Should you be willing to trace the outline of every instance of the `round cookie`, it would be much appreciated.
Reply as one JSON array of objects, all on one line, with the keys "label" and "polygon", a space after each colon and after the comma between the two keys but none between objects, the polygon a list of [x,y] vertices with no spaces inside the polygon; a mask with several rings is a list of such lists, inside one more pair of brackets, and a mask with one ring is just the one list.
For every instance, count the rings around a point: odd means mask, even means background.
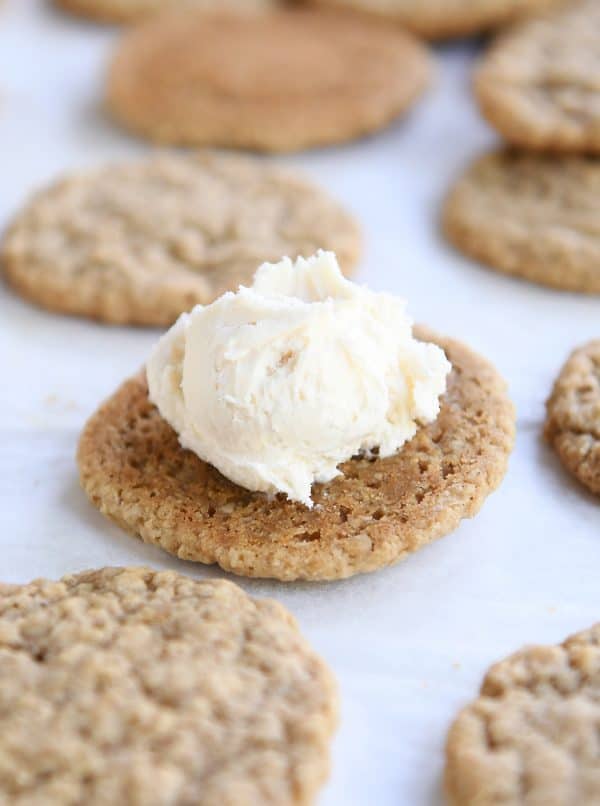
[{"label": "round cookie", "polygon": [[237,486],[191,452],[180,447],[176,434],[149,401],[143,374],[126,382],[90,419],[80,439],[78,456],[81,484],[96,508],[129,532],[185,560],[219,564],[224,569],[240,575],[288,580],[331,580],[373,570],[394,563],[433,540],[455,529],[463,518],[474,516],[489,493],[498,486],[505,472],[514,437],[514,412],[503,382],[491,365],[461,344],[420,330],[419,337],[434,340],[444,348],[453,366],[437,420],[422,428],[396,455],[383,459],[355,458],[341,465],[342,475],[326,485],[312,485],[313,509],[280,496],[272,499]]},{"label": "round cookie", "polygon": [[491,153],[476,160],[452,188],[444,205],[442,225],[447,238],[462,252],[502,272],[556,288],[594,294],[600,292],[600,163],[593,158],[571,156],[555,157],[506,150]]},{"label": "round cookie", "polygon": [[600,154],[600,4],[595,0],[580,1],[542,17],[526,21],[500,37],[483,58],[475,77],[475,91],[482,112],[491,124],[510,142],[531,149]]},{"label": "round cookie", "polygon": [[284,0],[54,0],[58,6],[70,12],[93,19],[105,22],[133,22],[147,15],[164,10],[190,7],[210,11],[229,9],[239,12],[257,12],[268,11],[281,5]]},{"label": "round cookie", "polygon": [[207,806],[223,804],[309,804],[329,771],[328,745],[336,723],[337,701],[332,675],[303,639],[289,613],[277,602],[253,600],[234,584],[223,580],[197,581],[175,573],[138,568],[107,568],[65,577],[58,582],[40,580],[24,585],[0,585],[0,802],[15,806],[80,804],[99,806],[111,803],[156,806],[201,803]]},{"label": "round cookie", "polygon": [[556,4],[557,0],[311,0],[321,6],[352,9],[376,15],[397,22],[419,36],[434,40],[473,34],[508,23],[519,17],[544,10]]},{"label": "round cookie", "polygon": [[291,151],[349,140],[377,130],[405,111],[417,98],[428,83],[431,71],[429,55],[421,44],[403,31],[354,15],[300,8],[276,11],[265,15],[209,15],[191,11],[160,15],[126,33],[113,60],[108,79],[107,104],[114,117],[132,131],[156,141],[192,145],[215,145],[275,152]]},{"label": "round cookie", "polygon": [[280,260],[282,255],[307,255],[322,247],[336,251],[343,271],[350,272],[360,253],[360,230],[354,219],[320,189],[293,174],[258,159],[207,151],[189,155],[159,154],[133,163],[110,166],[59,181],[36,195],[12,223],[0,248],[0,259],[6,279],[23,296],[45,308],[64,313],[82,315],[113,323],[168,325],[196,304],[206,304],[227,291],[249,283],[259,263]]},{"label": "round cookie", "polygon": [[547,417],[545,427],[545,435],[556,451],[565,467],[596,495],[600,495],[600,340],[595,340],[574,351],[562,369],[547,403]]},{"label": "round cookie", "polygon": [[600,751],[598,741],[600,726],[600,623],[589,630],[569,638],[560,646],[534,646],[525,649],[492,667],[485,679],[479,697],[461,712],[448,733],[445,781],[450,806],[591,806],[600,803]]}]

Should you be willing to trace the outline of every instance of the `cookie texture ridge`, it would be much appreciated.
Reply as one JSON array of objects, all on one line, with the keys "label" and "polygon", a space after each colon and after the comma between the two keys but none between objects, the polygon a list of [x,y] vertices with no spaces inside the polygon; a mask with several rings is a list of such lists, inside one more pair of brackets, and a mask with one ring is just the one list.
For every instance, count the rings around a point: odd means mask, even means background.
[{"label": "cookie texture ridge", "polygon": [[192,8],[210,12],[217,10],[230,9],[236,12],[259,12],[268,11],[282,5],[285,0],[54,0],[57,5],[67,11],[96,20],[103,22],[127,23],[136,21],[147,15],[170,9]]},{"label": "cookie texture ridge", "polygon": [[343,271],[350,273],[360,255],[360,229],[354,218],[322,190],[290,172],[251,157],[204,151],[189,155],[159,153],[140,161],[110,166],[59,181],[37,194],[17,216],[0,246],[0,261],[6,279],[21,295],[49,310],[99,319],[106,322],[166,326],[197,303],[207,304],[223,293],[249,283],[257,267],[264,261],[278,261],[283,256],[311,255],[318,247],[335,251]]},{"label": "cookie texture ridge", "polygon": [[354,458],[340,466],[344,474],[325,485],[313,485],[313,509],[280,496],[272,499],[234,485],[193,453],[180,448],[176,434],[149,401],[143,374],[126,382],[90,419],[81,437],[78,452],[81,484],[95,507],[127,531],[183,559],[217,564],[238,575],[295,580],[330,580],[374,570],[401,560],[427,543],[454,530],[463,518],[474,516],[487,496],[502,480],[514,439],[514,412],[501,378],[490,364],[459,343],[420,329],[417,337],[440,344],[453,365],[437,421],[424,427],[394,456],[383,459]]},{"label": "cookie texture ridge", "polygon": [[600,154],[600,4],[594,0],[581,0],[539,17],[526,21],[501,36],[484,57],[476,71],[475,91],[482,112],[491,124],[510,142],[531,149]]},{"label": "cookie texture ridge", "polygon": [[331,674],[300,634],[292,616],[275,601],[250,599],[238,586],[223,580],[194,580],[173,572],[157,572],[142,568],[107,568],[64,577],[59,581],[38,580],[26,585],[0,585],[0,802],[15,806],[76,804],[137,804],[141,806],[247,804],[309,804],[328,773],[328,743],[337,721],[337,694]]},{"label": "cookie texture ridge", "polygon": [[159,15],[128,32],[119,45],[108,75],[107,104],[114,117],[129,129],[152,140],[178,144],[228,146],[271,152],[291,151],[353,139],[382,128],[412,105],[429,81],[431,69],[429,54],[416,39],[396,28],[354,15],[297,7],[261,15],[204,14],[191,11]]},{"label": "cookie texture ridge", "polygon": [[433,40],[473,34],[503,25],[529,14],[542,11],[557,5],[556,0],[311,0],[320,6],[350,9],[376,15],[399,23],[417,35]]},{"label": "cookie texture ridge", "polygon": [[600,802],[600,750],[598,739],[600,728],[600,623],[589,630],[578,634],[558,646],[534,646],[524,649],[492,667],[485,678],[479,698],[462,710],[452,726],[448,736],[445,781],[449,802],[454,806],[594,806]]},{"label": "cookie texture ridge", "polygon": [[556,451],[565,467],[593,493],[600,496],[600,340],[595,340],[575,350],[571,355],[562,369],[547,403],[547,416],[544,435]]},{"label": "cookie texture ridge", "polygon": [[447,238],[463,253],[499,271],[555,288],[593,294],[600,293],[600,164],[595,158],[572,156],[554,157],[507,150],[488,154],[476,160],[451,189],[444,206],[442,225]]}]

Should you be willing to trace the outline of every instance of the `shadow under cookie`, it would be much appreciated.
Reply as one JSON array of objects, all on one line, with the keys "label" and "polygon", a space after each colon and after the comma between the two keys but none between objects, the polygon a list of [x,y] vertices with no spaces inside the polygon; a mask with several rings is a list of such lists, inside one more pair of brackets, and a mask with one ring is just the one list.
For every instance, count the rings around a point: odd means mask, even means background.
[{"label": "shadow under cookie", "polygon": [[342,475],[326,485],[313,485],[313,509],[279,496],[271,500],[233,484],[195,454],[181,447],[176,434],[149,400],[143,373],[125,382],[88,422],[79,443],[78,458],[82,486],[95,506],[129,532],[185,560],[219,564],[224,570],[250,577],[268,577],[287,581],[340,579],[386,566],[455,529],[463,518],[473,516],[502,479],[514,438],[514,411],[500,376],[488,362],[454,340],[438,338],[420,328],[417,337],[434,341],[444,349],[453,366],[437,420],[420,430],[396,455],[383,459],[354,458],[341,466]]}]

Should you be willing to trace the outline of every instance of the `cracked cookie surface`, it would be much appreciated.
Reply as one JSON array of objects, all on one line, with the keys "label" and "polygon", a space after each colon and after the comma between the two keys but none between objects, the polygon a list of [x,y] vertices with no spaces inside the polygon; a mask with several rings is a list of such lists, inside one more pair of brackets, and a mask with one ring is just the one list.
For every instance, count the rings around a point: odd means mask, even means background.
[{"label": "cracked cookie surface", "polygon": [[186,12],[161,15],[127,32],[119,45],[108,76],[107,105],[115,119],[134,132],[155,141],[185,145],[211,145],[271,152],[292,151],[346,141],[379,130],[409,108],[427,86],[431,72],[430,55],[420,42],[398,28],[355,15],[299,6],[262,15],[233,15]]},{"label": "cracked cookie surface", "polygon": [[271,500],[233,484],[195,454],[180,447],[176,434],[149,401],[143,374],[126,382],[90,419],[80,439],[78,454],[81,483],[92,503],[125,530],[183,559],[218,564],[224,569],[245,576],[314,580],[339,579],[392,564],[433,540],[454,530],[463,518],[472,517],[503,478],[514,439],[514,411],[501,378],[489,363],[456,341],[437,338],[424,329],[416,329],[417,337],[440,344],[453,366],[437,420],[421,429],[396,455],[382,459],[355,458],[341,465],[342,475],[326,485],[313,485],[313,509],[279,496]]},{"label": "cracked cookie surface", "polygon": [[557,646],[535,646],[526,648],[492,667],[484,681],[479,698],[462,710],[450,730],[447,743],[446,790],[452,806],[591,806],[600,801],[600,623],[590,629],[574,636]]},{"label": "cracked cookie surface", "polygon": [[600,154],[600,4],[595,0],[583,0],[520,24],[500,37],[483,58],[475,74],[475,91],[481,110],[490,123],[510,142],[529,149]]},{"label": "cracked cookie surface", "polygon": [[336,696],[334,682],[325,664],[312,652],[289,613],[275,601],[250,599],[236,584],[221,580],[195,580],[176,573],[139,568],[107,568],[68,576],[59,581],[38,580],[26,585],[0,585],[0,801],[17,806],[62,806],[66,804],[160,806],[244,804],[309,804],[329,771],[328,745],[336,722]]},{"label": "cracked cookie surface", "polygon": [[487,154],[474,161],[452,187],[444,204],[442,224],[446,236],[460,251],[502,272],[556,288],[594,294],[600,293],[600,162],[594,158],[573,156],[554,157],[507,150]]},{"label": "cracked cookie surface", "polygon": [[430,39],[442,39],[473,34],[503,25],[525,15],[545,10],[556,4],[556,0],[311,0],[316,4],[329,7],[350,8],[396,21],[418,35]]},{"label": "cracked cookie surface", "polygon": [[547,416],[544,434],[556,451],[565,467],[593,493],[600,496],[600,340],[595,340],[574,351],[562,369],[547,403]]},{"label": "cracked cookie surface", "polygon": [[319,188],[292,173],[254,158],[205,151],[185,156],[162,152],[140,161],[110,166],[61,180],[35,195],[6,233],[0,252],[0,258],[7,281],[23,296],[50,310],[90,317],[113,323],[168,325],[196,304],[207,304],[226,291],[250,282],[260,263],[278,261],[284,256],[312,255],[320,247],[336,252],[343,272],[350,273],[360,254],[360,230],[354,218]]}]

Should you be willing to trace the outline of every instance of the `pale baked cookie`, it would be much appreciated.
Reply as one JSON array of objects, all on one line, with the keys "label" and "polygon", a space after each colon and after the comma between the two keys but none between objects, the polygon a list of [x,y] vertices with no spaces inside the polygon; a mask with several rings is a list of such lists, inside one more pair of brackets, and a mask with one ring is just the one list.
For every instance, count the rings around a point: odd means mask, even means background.
[{"label": "pale baked cookie", "polygon": [[315,580],[343,578],[389,565],[457,527],[462,518],[474,516],[488,494],[498,486],[505,472],[514,436],[514,412],[503,382],[491,365],[462,345],[420,329],[419,337],[441,344],[453,366],[439,416],[392,457],[372,460],[355,458],[340,466],[344,475],[325,485],[313,485],[314,509],[279,496],[273,500],[234,485],[196,455],[181,448],[176,435],[149,400],[143,374],[126,382],[89,420],[79,443],[78,460],[82,485],[95,506],[128,531],[182,559],[218,564],[227,571],[246,576]]},{"label": "pale baked cookie", "polygon": [[421,44],[400,30],[352,15],[309,9],[289,9],[265,15],[208,15],[191,11],[160,15],[125,34],[113,61],[108,79],[107,102],[114,117],[133,131],[157,141],[182,144],[227,146],[269,151],[289,151],[344,141],[378,130],[407,109],[422,92],[429,80],[431,69],[429,56]]},{"label": "pale baked cookie", "polygon": [[108,322],[167,326],[196,303],[206,304],[227,291],[249,283],[259,263],[281,259],[281,255],[311,255],[318,247],[335,250],[345,273],[351,271],[360,253],[360,234],[357,222],[324,192],[295,175],[257,159],[207,151],[190,155],[160,154],[137,162],[111,166],[63,180],[38,193],[19,215],[9,229],[0,248],[0,259],[6,279],[21,295],[50,310],[93,317]]},{"label": "pale baked cookie", "polygon": [[275,601],[250,599],[238,586],[224,580],[197,581],[176,573],[137,568],[107,568],[68,576],[57,582],[38,580],[25,585],[0,585],[0,802],[14,806],[41,806],[135,804],[139,806],[253,804],[310,804],[329,769],[328,745],[336,723],[337,698],[331,674],[300,634],[292,616]]},{"label": "pale baked cookie", "polygon": [[600,495],[600,340],[595,340],[574,351],[562,369],[547,403],[547,417],[544,434],[556,451],[565,467],[595,494]]},{"label": "pale baked cookie", "polygon": [[526,648],[494,666],[486,676],[479,697],[461,712],[451,728],[447,743],[446,788],[450,804],[456,806],[598,806],[600,798],[600,623],[589,630],[569,638],[560,646],[535,646]]},{"label": "pale baked cookie", "polygon": [[70,12],[104,22],[133,22],[147,15],[168,9],[174,9],[191,7],[207,11],[230,9],[240,12],[261,12],[270,10],[283,4],[286,0],[55,0],[57,5]]},{"label": "pale baked cookie", "polygon": [[415,33],[429,39],[442,39],[473,34],[505,24],[525,15],[545,10],[557,4],[557,0],[311,0],[322,6],[353,9],[376,15],[399,23]]},{"label": "pale baked cookie", "polygon": [[484,57],[476,73],[475,90],[482,112],[492,125],[510,142],[532,149],[545,149],[554,151],[600,153],[600,4],[595,0],[583,0],[539,18],[526,21],[500,37]]},{"label": "pale baked cookie", "polygon": [[498,151],[477,159],[452,188],[445,203],[443,214],[443,228],[447,237],[460,251],[502,272],[561,289],[600,294],[600,162],[593,158],[571,156],[555,157],[512,151]]}]

